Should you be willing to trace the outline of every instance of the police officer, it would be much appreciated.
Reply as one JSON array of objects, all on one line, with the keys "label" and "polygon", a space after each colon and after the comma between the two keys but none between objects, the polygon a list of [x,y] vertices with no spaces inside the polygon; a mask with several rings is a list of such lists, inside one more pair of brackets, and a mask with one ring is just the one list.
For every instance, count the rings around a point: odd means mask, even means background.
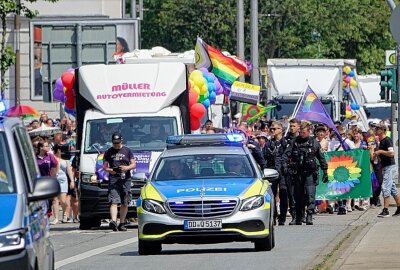
[{"label": "police officer", "polygon": [[[289,208],[289,212],[292,218],[291,223],[290,221],[289,225],[295,225],[296,223],[295,198],[294,200],[294,180],[291,174],[286,173],[282,171],[283,180],[285,181],[286,187],[287,196]],[[299,133],[300,126],[300,122],[298,119],[294,118],[289,121],[289,130],[288,134],[284,137],[284,141],[283,145],[284,147],[283,151],[284,150],[298,137]],[[286,211],[285,214],[286,216]]]},{"label": "police officer", "polygon": [[294,181],[294,194],[296,214],[296,225],[301,225],[303,214],[306,205],[307,203],[307,208],[306,225],[313,225],[312,217],[315,207],[315,199],[316,187],[318,184],[318,166],[316,160],[317,158],[323,173],[323,182],[327,182],[328,178],[327,171],[327,163],[321,151],[319,143],[314,138],[310,136],[311,122],[305,121],[300,124],[300,135],[288,146],[283,155],[282,164],[284,171],[290,174]]},{"label": "police officer", "polygon": [[[110,205],[111,222],[109,224],[110,229],[114,231],[120,230],[121,231],[127,231],[125,222],[128,210],[128,206],[131,199],[131,188],[130,171],[136,167],[135,159],[132,152],[129,148],[122,145],[122,137],[120,133],[116,132],[112,136],[112,142],[113,146],[106,151],[104,155],[103,168],[106,171],[110,174],[109,179],[108,198]],[[120,205],[120,224],[117,226],[118,205]]]},{"label": "police officer", "polygon": [[[287,198],[286,185],[284,181],[284,177],[282,175],[282,168],[281,170],[282,163],[281,161],[286,144],[283,135],[283,127],[281,123],[277,121],[273,121],[269,129],[272,137],[266,141],[265,145],[262,150],[267,164],[267,168],[274,169],[280,172],[280,177],[276,180],[271,182],[271,187],[274,195],[276,198],[278,191],[278,186],[280,191],[280,205],[281,213],[278,218],[278,225],[284,225],[286,219],[287,207]],[[277,209],[275,206],[274,213],[274,223],[276,223],[277,213]]]}]

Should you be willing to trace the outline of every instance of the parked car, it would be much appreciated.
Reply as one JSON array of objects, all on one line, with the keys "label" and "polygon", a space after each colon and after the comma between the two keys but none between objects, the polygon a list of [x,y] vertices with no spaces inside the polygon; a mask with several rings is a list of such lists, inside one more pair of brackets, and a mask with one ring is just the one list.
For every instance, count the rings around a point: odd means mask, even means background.
[{"label": "parked car", "polygon": [[22,122],[17,118],[0,117],[0,230],[0,269],[54,269],[54,250],[49,238],[49,222],[47,214],[48,200],[58,195],[60,191],[59,182],[53,177],[40,177],[38,168],[30,139]]}]

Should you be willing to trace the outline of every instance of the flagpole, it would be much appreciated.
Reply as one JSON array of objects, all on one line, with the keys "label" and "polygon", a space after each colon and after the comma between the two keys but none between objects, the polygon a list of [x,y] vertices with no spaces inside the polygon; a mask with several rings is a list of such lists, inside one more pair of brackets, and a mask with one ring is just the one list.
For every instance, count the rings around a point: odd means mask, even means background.
[{"label": "flagpole", "polygon": [[[307,86],[306,90],[304,90],[302,94],[299,98],[296,104],[294,111],[289,120],[290,122],[290,120],[295,118],[299,109],[299,107],[301,103],[304,98],[305,93],[308,87],[308,83]],[[285,132],[284,137],[286,137],[289,130],[290,125],[287,126],[289,127],[287,127]]]}]

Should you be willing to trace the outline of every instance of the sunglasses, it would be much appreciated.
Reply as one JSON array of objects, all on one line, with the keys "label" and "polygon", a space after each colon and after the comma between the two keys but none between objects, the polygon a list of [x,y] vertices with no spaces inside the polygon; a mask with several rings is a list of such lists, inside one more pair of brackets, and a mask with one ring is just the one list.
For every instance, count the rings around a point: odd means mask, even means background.
[{"label": "sunglasses", "polygon": [[270,131],[273,131],[281,129],[282,128],[270,128]]}]

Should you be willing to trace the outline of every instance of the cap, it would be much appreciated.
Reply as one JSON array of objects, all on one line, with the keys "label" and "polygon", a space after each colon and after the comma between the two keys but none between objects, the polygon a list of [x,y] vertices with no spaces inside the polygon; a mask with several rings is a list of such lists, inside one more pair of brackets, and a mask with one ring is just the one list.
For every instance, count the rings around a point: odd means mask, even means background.
[{"label": "cap", "polygon": [[120,133],[116,132],[114,134],[113,132],[112,138],[112,142],[113,144],[117,144],[122,142],[122,137]]},{"label": "cap", "polygon": [[384,124],[373,124],[372,126],[379,129],[387,130],[387,126]]}]

